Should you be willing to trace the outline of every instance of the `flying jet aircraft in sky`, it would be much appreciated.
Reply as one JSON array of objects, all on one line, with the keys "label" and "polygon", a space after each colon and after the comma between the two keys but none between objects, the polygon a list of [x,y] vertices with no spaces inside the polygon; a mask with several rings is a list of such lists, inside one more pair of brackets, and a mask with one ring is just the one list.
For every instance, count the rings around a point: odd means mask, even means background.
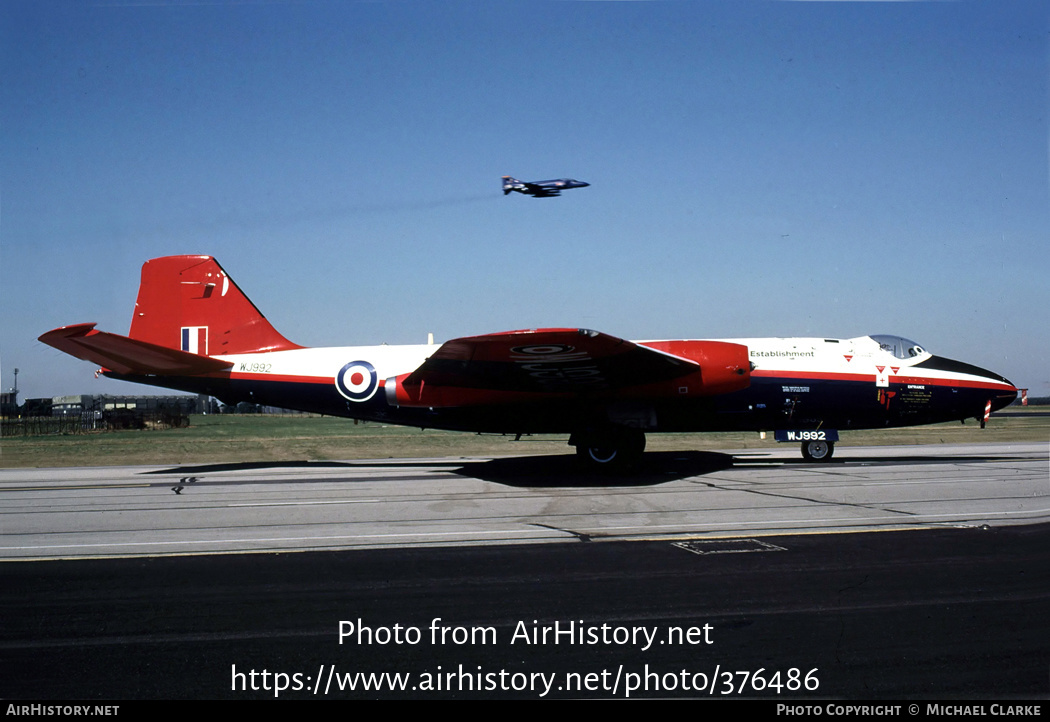
[{"label": "flying jet aircraft in sky", "polygon": [[324,348],[303,348],[279,334],[211,256],[158,257],[145,263],[129,336],[97,331],[94,322],[62,327],[41,335],[40,341],[99,366],[108,377],[218,397],[224,404],[246,402],[408,426],[506,434],[565,433],[581,458],[598,467],[634,466],[644,450],[646,432],[773,431],[778,440],[799,442],[807,460],[830,460],[839,430],[898,427],[975,418],[983,425],[991,412],[1013,403],[1018,390],[1002,376],[978,367],[931,354],[916,343],[897,336],[877,335],[847,339],[813,338],[629,341],[587,329],[563,328],[521,330],[453,339],[442,344]]},{"label": "flying jet aircraft in sky", "polygon": [[591,184],[567,178],[532,182],[524,182],[509,176],[502,176],[502,188],[505,196],[513,191],[539,198],[558,196],[562,190],[586,187]]}]

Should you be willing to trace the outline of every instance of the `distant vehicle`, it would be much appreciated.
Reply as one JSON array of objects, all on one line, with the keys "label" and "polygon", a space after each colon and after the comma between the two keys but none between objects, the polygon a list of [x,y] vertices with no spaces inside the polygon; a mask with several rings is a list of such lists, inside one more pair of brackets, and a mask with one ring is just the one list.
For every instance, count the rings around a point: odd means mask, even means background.
[{"label": "distant vehicle", "polygon": [[513,191],[539,198],[559,196],[562,190],[587,187],[591,184],[567,178],[532,182],[524,182],[509,176],[503,176],[502,185],[504,196]]},{"label": "distant vehicle", "polygon": [[1017,389],[1002,376],[976,366],[933,355],[911,340],[881,334],[848,339],[814,338],[629,341],[591,330],[568,328],[522,330],[453,339],[442,344],[304,348],[281,336],[211,256],[173,256],[146,261],[128,337],[95,330],[93,322],[63,327],[43,334],[39,340],[76,357],[101,365],[105,376],[217,397],[229,405],[245,402],[416,427],[505,434],[565,433],[583,461],[599,467],[632,466],[641,458],[647,432],[774,431],[776,440],[800,443],[807,460],[830,460],[839,430],[898,427],[974,418],[981,422],[1016,399]]}]

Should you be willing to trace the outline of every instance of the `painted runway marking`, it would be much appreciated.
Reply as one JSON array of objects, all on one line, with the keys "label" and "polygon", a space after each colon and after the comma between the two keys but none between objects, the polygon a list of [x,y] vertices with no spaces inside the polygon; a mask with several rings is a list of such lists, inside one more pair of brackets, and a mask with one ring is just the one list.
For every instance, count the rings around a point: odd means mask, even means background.
[{"label": "painted runway marking", "polygon": [[698,555],[786,551],[788,549],[761,540],[749,538],[742,539],[697,540],[671,543],[672,545]]},{"label": "painted runway marking", "polygon": [[229,503],[223,506],[230,507],[266,507],[289,506],[331,505],[344,504],[377,503],[381,502],[381,499],[363,499],[361,500],[343,500],[321,501],[274,502],[240,503]]},{"label": "painted runway marking", "polygon": [[[114,547],[187,545],[191,546],[205,544],[225,545],[243,543],[257,544],[267,542],[311,542],[341,540],[357,540],[463,536],[463,532],[456,531],[452,532],[429,532],[398,534],[346,535],[311,537],[306,536],[296,537],[246,538],[215,540],[193,540],[76,544],[0,547],[3,550],[11,550],[80,549]],[[535,536],[540,532],[529,530],[514,530],[508,529],[493,531],[473,531],[468,534],[479,537],[502,535]]]},{"label": "painted runway marking", "polygon": [[21,487],[4,487],[0,488],[0,492],[25,491],[53,491],[76,490],[99,489],[140,488],[144,488],[153,486],[153,484],[130,483],[126,484],[111,484],[77,485],[45,486]]}]

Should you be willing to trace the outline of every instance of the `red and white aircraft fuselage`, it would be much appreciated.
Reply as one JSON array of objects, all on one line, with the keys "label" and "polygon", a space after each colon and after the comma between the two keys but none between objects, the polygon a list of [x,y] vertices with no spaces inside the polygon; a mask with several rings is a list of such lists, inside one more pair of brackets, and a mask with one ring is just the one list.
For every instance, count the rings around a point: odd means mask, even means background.
[{"label": "red and white aircraft fuselage", "polygon": [[176,256],[146,261],[129,336],[96,331],[93,323],[63,327],[42,335],[39,340],[98,365],[110,377],[214,396],[226,403],[248,402],[347,417],[430,428],[515,434],[566,432],[582,457],[599,464],[631,462],[643,451],[646,432],[760,430],[775,431],[779,440],[800,441],[806,458],[829,459],[839,430],[905,426],[987,416],[1015,400],[1017,391],[1007,379],[975,366],[933,355],[915,343],[896,336],[866,336],[849,339],[801,338],[629,341],[585,329],[533,329],[459,338],[437,345],[302,348],[278,333],[212,257]]}]

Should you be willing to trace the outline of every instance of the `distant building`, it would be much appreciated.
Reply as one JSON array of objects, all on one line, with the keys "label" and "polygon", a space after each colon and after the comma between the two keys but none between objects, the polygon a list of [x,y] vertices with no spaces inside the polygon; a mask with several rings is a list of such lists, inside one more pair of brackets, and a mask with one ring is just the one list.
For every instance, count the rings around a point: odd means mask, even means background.
[{"label": "distant building", "polygon": [[0,414],[4,417],[16,416],[18,412],[17,391],[0,392]]},{"label": "distant building", "polygon": [[159,396],[72,395],[52,397],[51,402],[51,416],[82,415],[86,413],[101,413],[122,410],[131,410],[139,412],[177,411],[183,414],[206,413],[212,412],[210,397],[181,395]]},{"label": "distant building", "polygon": [[35,398],[27,399],[20,410],[20,415],[24,417],[40,417],[51,416],[53,400],[50,396],[43,398]]}]

